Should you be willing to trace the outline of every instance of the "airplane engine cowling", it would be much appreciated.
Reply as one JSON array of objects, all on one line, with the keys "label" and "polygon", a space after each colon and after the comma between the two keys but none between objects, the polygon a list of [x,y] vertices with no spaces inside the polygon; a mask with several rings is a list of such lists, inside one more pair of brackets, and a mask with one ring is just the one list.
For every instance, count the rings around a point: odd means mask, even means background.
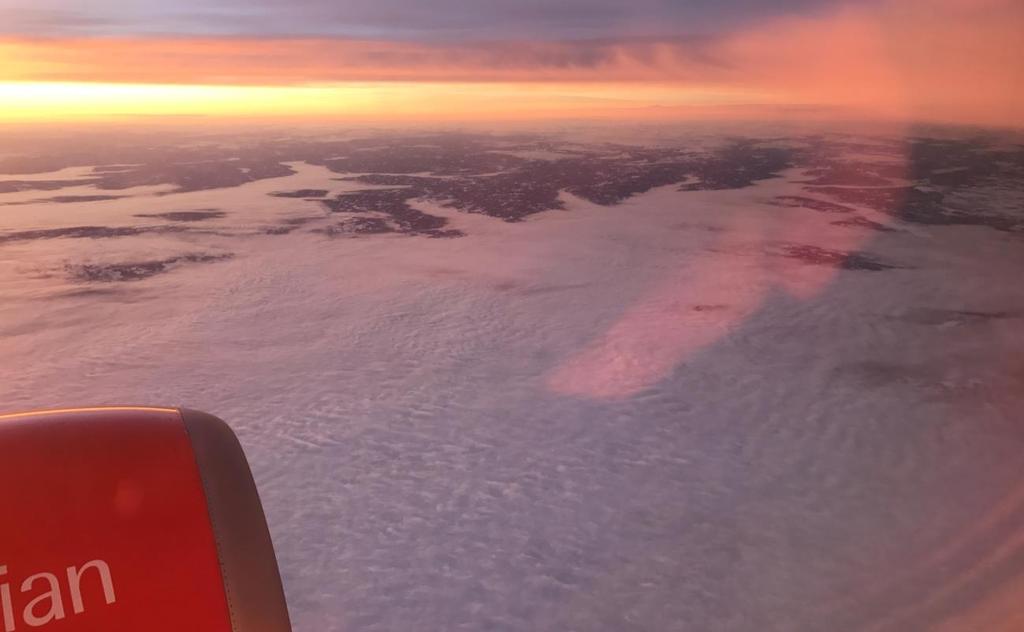
[{"label": "airplane engine cowling", "polygon": [[128,632],[290,632],[290,625],[278,568],[264,515],[244,452],[227,424],[212,416],[190,410],[120,407],[49,411],[0,416],[0,632],[28,630]]}]

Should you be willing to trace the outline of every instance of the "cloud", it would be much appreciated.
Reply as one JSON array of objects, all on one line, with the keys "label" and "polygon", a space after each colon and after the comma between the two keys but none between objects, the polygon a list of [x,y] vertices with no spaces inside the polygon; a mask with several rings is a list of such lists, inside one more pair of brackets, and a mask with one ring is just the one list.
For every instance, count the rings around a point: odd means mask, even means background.
[{"label": "cloud", "polygon": [[349,81],[528,81],[532,82],[563,81],[600,82],[697,79],[723,70],[725,61],[716,60],[707,40],[699,38],[667,41],[654,40],[546,42],[512,41],[445,44],[368,40],[211,38],[86,39],[0,40],[7,63],[0,71],[0,80],[133,82],[137,83],[232,84],[286,85]]},{"label": "cloud", "polygon": [[[374,38],[428,41],[538,38],[559,39],[723,33],[765,19],[826,9],[837,4],[839,0],[638,0],[627,2],[615,0],[435,0],[180,0],[172,5],[161,0],[94,0],[89,3],[57,0],[0,0],[0,33],[47,35],[87,34],[92,35],[210,35]],[[32,12],[52,16],[41,21],[31,17]]]},{"label": "cloud", "polygon": [[800,14],[837,4],[837,0],[647,0],[558,0],[476,0],[470,3],[463,0],[347,0],[300,0],[284,3],[279,0],[222,0],[227,15],[246,14],[249,20],[240,32],[274,34],[362,35],[427,40],[448,39],[559,38],[645,36],[721,33],[755,21],[796,13]]},{"label": "cloud", "polygon": [[43,36],[51,34],[63,34],[76,32],[102,31],[111,29],[116,24],[108,19],[85,12],[69,10],[17,7],[4,9],[0,7],[0,16],[3,20],[0,31],[24,35]]}]

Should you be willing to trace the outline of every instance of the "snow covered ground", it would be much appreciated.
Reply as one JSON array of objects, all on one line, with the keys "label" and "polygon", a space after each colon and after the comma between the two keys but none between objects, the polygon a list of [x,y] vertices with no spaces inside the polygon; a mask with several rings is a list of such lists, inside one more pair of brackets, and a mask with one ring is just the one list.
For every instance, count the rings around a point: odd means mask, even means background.
[{"label": "snow covered ground", "polygon": [[[563,192],[564,207],[511,223],[422,201],[415,207],[448,220],[465,238],[437,239],[397,234],[332,237],[313,231],[331,220],[311,201],[267,196],[268,192],[324,188],[333,194],[361,188],[318,166],[295,162],[295,174],[229,188],[162,195],[160,186],[117,191],[117,200],[0,205],[3,233],[73,226],[152,226],[151,214],[212,208],[224,213],[188,225],[203,229],[87,238],[27,238],[0,244],[0,408],[125,403],[184,405],[216,413],[234,425],[251,459],[277,546],[296,630],[724,630],[1015,630],[1024,627],[1018,592],[1024,585],[1024,233],[986,227],[904,224],[860,208],[864,216],[894,230],[837,225],[835,215],[770,202],[799,193],[807,174],[795,169],[747,188],[684,192],[668,185],[604,207]],[[102,266],[125,261],[163,262],[132,280]],[[75,189],[0,194],[0,204],[84,193]],[[857,252],[884,267],[840,265],[822,252]],[[264,230],[291,219],[303,229],[280,235]]]}]

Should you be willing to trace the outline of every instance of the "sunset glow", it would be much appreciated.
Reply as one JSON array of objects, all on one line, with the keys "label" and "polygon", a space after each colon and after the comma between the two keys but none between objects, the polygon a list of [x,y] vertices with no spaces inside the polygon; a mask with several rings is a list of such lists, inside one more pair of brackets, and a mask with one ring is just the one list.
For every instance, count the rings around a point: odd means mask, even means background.
[{"label": "sunset glow", "polygon": [[[772,18],[700,35],[669,34],[655,24],[636,32],[609,24],[597,37],[530,36],[514,30],[485,36],[443,38],[380,33],[372,37],[322,34],[312,27],[295,36],[271,32],[161,34],[55,33],[42,38],[18,32],[16,19],[0,36],[0,121],[149,116],[192,116],[276,118],[354,118],[362,120],[609,118],[633,119],[639,111],[659,119],[702,117],[708,106],[820,108],[848,115],[1017,126],[1024,101],[1024,84],[1018,62],[1024,53],[1019,37],[1024,11],[1018,3],[995,0],[983,2],[887,0],[867,3],[827,3],[829,8],[803,15],[781,13]],[[715,116],[737,116],[735,111],[719,111]]]},{"label": "sunset glow", "polygon": [[70,82],[0,82],[0,121],[24,121],[199,116],[263,119],[278,118],[356,119],[361,121],[484,120],[512,120],[582,116],[601,118],[641,113],[658,119],[669,113],[658,112],[658,108],[700,108],[741,105],[753,98],[764,100],[762,95],[692,87],[651,84],[530,83],[362,82],[292,86],[203,85]]}]

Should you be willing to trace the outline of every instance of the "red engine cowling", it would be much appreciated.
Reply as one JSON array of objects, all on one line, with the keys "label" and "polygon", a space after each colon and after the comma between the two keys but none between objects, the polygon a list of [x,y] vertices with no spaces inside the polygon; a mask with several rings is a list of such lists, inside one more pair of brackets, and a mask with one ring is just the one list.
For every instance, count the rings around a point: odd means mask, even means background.
[{"label": "red engine cowling", "polygon": [[0,417],[0,631],[16,630],[122,632],[289,632],[290,626],[278,569],[264,515],[246,459],[233,432],[218,418],[188,410],[125,407],[48,411]]}]

